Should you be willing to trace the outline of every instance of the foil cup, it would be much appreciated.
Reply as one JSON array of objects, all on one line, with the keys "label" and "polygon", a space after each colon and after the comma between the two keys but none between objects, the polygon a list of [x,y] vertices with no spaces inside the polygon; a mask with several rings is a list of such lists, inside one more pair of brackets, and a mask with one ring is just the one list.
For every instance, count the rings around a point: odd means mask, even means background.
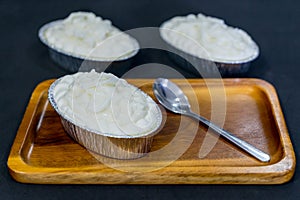
[{"label": "foil cup", "polygon": [[136,39],[132,38],[136,46],[135,50],[126,56],[124,56],[112,60],[108,59],[105,60],[100,58],[91,58],[80,55],[76,55],[69,52],[67,52],[62,49],[58,49],[53,45],[49,44],[45,36],[45,31],[49,28],[58,24],[64,20],[57,20],[44,25],[39,29],[38,34],[39,38],[44,45],[48,48],[50,58],[57,64],[62,68],[72,73],[80,71],[90,71],[90,69],[94,69],[99,72],[103,71],[107,71],[111,73],[118,74],[122,74],[126,72],[131,65],[134,57],[138,52],[139,50],[139,45]]},{"label": "foil cup", "polygon": [[[68,134],[73,139],[88,150],[106,157],[118,159],[134,159],[139,158],[146,155],[150,151],[153,139],[154,136],[161,130],[162,126],[163,117],[160,109],[156,104],[157,114],[156,118],[157,122],[156,127],[152,131],[138,135],[115,135],[108,133],[104,133],[81,126],[83,125],[76,124],[76,122],[63,114],[59,109],[57,104],[54,98],[54,90],[55,86],[59,83],[60,79],[58,79],[53,83],[52,83],[48,91],[48,99],[50,103],[55,110],[61,118],[61,122],[65,130]],[[145,96],[145,93],[141,91]]]},{"label": "foil cup", "polygon": [[[257,58],[259,54],[259,48],[255,43],[255,51],[252,56],[245,59],[229,61],[227,60],[215,60],[211,59],[211,60],[198,57],[184,51],[173,45],[163,37],[160,30],[160,35],[165,45],[168,50],[168,54],[172,61],[173,61],[182,69],[197,76],[206,76],[203,78],[211,78],[218,77],[220,73],[221,77],[234,77],[244,75],[249,71],[251,62]],[[213,67],[213,65],[217,67]]]}]

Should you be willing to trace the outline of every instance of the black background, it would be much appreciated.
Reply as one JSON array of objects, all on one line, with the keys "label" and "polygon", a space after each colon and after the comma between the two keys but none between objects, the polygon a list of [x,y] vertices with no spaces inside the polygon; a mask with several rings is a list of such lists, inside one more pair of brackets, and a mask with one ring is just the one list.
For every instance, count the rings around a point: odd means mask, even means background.
[{"label": "black background", "polygon": [[124,30],[141,27],[157,27],[165,20],[176,15],[183,15],[200,12],[225,19],[227,23],[244,29],[253,37],[260,47],[260,55],[256,61],[252,63],[251,69],[247,76],[264,79],[273,84],[277,90],[290,134],[293,143],[297,158],[299,158],[300,134],[299,122],[300,100],[299,90],[300,82],[300,62],[299,58],[300,48],[300,1],[296,0],[292,1],[240,0],[220,0],[202,1],[198,0],[176,1],[133,0],[125,1],[118,0],[104,1],[81,1],[75,0],[65,1],[12,1],[0,0],[0,18],[1,36],[0,51],[1,55],[0,64],[0,191],[0,199],[114,199],[118,198],[131,199],[211,199],[254,199],[258,198],[271,199],[300,199],[300,179],[297,167],[294,177],[290,182],[282,185],[269,185],[265,186],[245,185],[139,185],[42,185],[23,184],[16,182],[10,177],[6,164],[8,155],[32,91],[37,84],[44,80],[61,76],[67,73],[51,61],[47,53],[47,49],[42,45],[37,36],[37,31],[41,25],[52,20],[65,17],[71,12],[81,10],[93,11],[97,14],[112,20],[115,25]]}]

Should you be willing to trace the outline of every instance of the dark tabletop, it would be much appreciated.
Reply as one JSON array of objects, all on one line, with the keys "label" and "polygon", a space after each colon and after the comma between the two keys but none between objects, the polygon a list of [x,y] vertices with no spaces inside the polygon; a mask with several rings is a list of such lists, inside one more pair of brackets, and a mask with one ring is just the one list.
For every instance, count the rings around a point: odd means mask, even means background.
[{"label": "dark tabletop", "polygon": [[105,1],[80,1],[76,0],[64,1],[12,1],[0,0],[0,16],[1,38],[0,51],[1,55],[0,64],[0,107],[0,199],[68,199],[114,199],[118,198],[139,199],[218,199],[254,199],[258,198],[271,199],[300,199],[300,176],[297,168],[293,179],[288,183],[281,185],[151,185],[40,185],[18,183],[10,177],[7,167],[7,159],[15,136],[31,94],[36,85],[44,80],[68,74],[49,59],[47,50],[38,39],[37,32],[41,25],[52,20],[65,17],[71,12],[80,10],[91,11],[110,19],[122,30],[126,30],[141,27],[157,27],[165,20],[173,16],[200,12],[225,19],[228,24],[240,27],[250,33],[260,47],[260,56],[252,63],[250,71],[246,76],[264,79],[273,84],[277,90],[290,135],[297,157],[299,157],[300,137],[299,121],[300,99],[299,87],[300,83],[300,1],[296,0],[274,1],[250,0],[217,0],[205,1],[197,0],[175,1],[152,0],[120,1],[115,0]]}]

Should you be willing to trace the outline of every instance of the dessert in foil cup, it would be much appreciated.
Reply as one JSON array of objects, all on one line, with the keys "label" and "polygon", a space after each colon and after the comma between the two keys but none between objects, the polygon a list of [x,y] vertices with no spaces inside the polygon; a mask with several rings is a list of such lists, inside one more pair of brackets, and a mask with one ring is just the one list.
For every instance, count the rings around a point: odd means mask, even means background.
[{"label": "dessert in foil cup", "polygon": [[[129,84],[124,79],[119,79],[112,74],[92,72],[79,72],[73,75],[68,75],[56,80],[50,87],[48,93],[48,98],[52,106],[59,115],[63,126],[67,133],[76,141],[87,149],[98,154],[111,158],[122,159],[132,159],[142,157],[150,151],[153,138],[161,129],[163,117],[160,109],[150,96],[145,93],[134,86]],[[128,99],[133,99],[128,104]],[[117,91],[115,94],[112,89]],[[90,112],[90,109],[95,110]]]},{"label": "dessert in foil cup", "polygon": [[160,35],[170,52],[169,53],[170,57],[183,69],[193,73],[203,75],[206,77],[215,77],[218,73],[222,76],[233,76],[245,74],[249,70],[250,64],[259,54],[259,49],[257,45],[247,33],[240,29],[227,26],[223,20],[201,14],[196,15],[190,14],[192,15],[175,17],[163,23],[160,27]]},{"label": "dessert in foil cup", "polygon": [[51,59],[61,67],[70,72],[84,71],[88,71],[91,69],[95,69],[98,71],[103,71],[109,67],[111,72],[121,72],[131,65],[132,59],[139,51],[139,45],[136,39],[114,27],[109,20],[105,20],[95,14],[86,12],[76,12],[70,14],[66,19],[53,21],[42,26],[39,30],[38,35],[42,43],[48,47]]}]

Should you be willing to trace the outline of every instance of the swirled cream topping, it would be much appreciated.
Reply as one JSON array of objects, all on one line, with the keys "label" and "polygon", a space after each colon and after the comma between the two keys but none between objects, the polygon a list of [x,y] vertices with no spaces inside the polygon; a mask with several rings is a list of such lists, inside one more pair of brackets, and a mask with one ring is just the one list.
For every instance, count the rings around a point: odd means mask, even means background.
[{"label": "swirled cream topping", "polygon": [[55,23],[50,24],[43,34],[44,37],[49,46],[56,49],[78,57],[102,60],[117,60],[129,56],[139,48],[137,41],[133,38],[112,25],[111,21],[106,19],[105,20],[93,13],[87,12],[73,12],[66,19],[54,22]]},{"label": "swirled cream topping", "polygon": [[57,104],[57,108],[60,114],[67,119],[80,126],[89,130],[96,132],[104,133],[116,136],[134,136],[141,135],[148,133],[157,129],[161,122],[161,111],[153,100],[147,95],[136,87],[117,77],[111,74],[105,73],[98,73],[93,70],[90,72],[79,72],[75,74],[62,77],[57,83],[52,91],[54,100]]},{"label": "swirled cream topping", "polygon": [[195,15],[191,14],[187,16],[177,16],[163,23],[160,29],[161,36],[165,41],[179,49],[197,57],[221,62],[225,61],[241,61],[254,59],[258,54],[258,47],[248,34],[244,31],[240,29],[231,27],[226,25],[223,20],[201,14]]}]

